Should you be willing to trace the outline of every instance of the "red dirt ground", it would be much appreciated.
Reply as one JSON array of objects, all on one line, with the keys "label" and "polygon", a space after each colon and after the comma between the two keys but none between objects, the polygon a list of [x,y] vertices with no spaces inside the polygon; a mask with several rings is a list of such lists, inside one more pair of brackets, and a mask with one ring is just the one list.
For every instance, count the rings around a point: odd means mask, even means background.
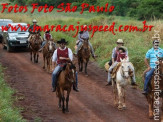
[{"label": "red dirt ground", "polygon": [[153,121],[148,119],[148,105],[146,100],[144,96],[142,95],[140,90],[133,89],[129,86],[126,91],[127,95],[126,96],[127,105],[127,109],[122,111],[117,110],[114,106],[113,99],[112,86],[106,86],[107,73],[103,70],[98,67],[96,63],[90,62],[88,66],[88,78],[82,73],[78,75],[79,82],[79,86],[80,92],[76,92],[72,90],[70,95],[69,108],[70,113],[63,114],[61,110],[58,109],[58,99],[56,96],[56,94],[51,92],[51,74],[46,73],[42,68],[42,56],[40,53],[39,62],[37,65],[30,61],[30,57],[29,52],[22,52],[18,51],[11,53],[9,53],[0,46],[0,61],[4,67],[8,67],[5,71],[5,78],[8,84],[17,91],[16,96],[18,97],[18,101],[16,102],[16,106],[24,108],[22,112],[22,116],[29,121],[33,121],[37,118],[41,118],[42,121],[47,122],[151,122]]}]

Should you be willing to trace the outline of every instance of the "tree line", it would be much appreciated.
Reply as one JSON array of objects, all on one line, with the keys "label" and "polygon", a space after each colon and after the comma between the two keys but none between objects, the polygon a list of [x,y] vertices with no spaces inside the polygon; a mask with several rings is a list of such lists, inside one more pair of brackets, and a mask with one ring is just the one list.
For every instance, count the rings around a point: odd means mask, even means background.
[{"label": "tree line", "polygon": [[39,5],[43,5],[47,4],[50,5],[54,5],[56,6],[62,3],[72,3],[72,7],[73,6],[75,5],[79,7],[82,3],[87,3],[91,5],[98,6],[105,6],[106,3],[109,3],[110,5],[114,5],[115,7],[114,11],[111,13],[107,13],[105,14],[111,15],[122,16],[126,16],[133,17],[139,20],[159,19],[163,19],[163,0],[9,0],[12,2],[16,3],[20,5],[30,5],[33,3],[38,3]]}]

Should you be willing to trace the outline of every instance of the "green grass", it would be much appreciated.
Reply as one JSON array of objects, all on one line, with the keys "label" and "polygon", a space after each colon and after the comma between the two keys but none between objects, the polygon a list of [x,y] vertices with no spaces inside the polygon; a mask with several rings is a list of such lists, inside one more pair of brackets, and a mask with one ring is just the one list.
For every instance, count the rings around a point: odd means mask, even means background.
[{"label": "green grass", "polygon": [[[154,34],[154,30],[156,30],[160,31],[160,35],[162,40],[163,38],[163,20],[150,20],[152,21],[147,21],[146,25],[154,25],[154,28],[149,32],[150,31],[144,32],[117,32],[115,36],[110,32],[97,32],[95,33],[93,38],[90,39],[91,43],[92,43],[95,50],[95,54],[99,56],[97,60],[98,63],[100,67],[104,67],[105,62],[109,60],[111,58],[111,54],[112,50],[116,45],[116,43],[117,39],[121,38],[125,41],[125,46],[128,48],[130,61],[134,64],[136,72],[136,79],[141,89],[143,85],[141,75],[145,69],[144,58],[146,53],[152,46],[152,37]],[[116,28],[120,25],[132,25],[137,26],[142,28],[143,26],[142,21],[134,20],[136,19],[128,17],[112,16],[108,16],[101,14],[94,13],[90,13],[86,11],[81,15],[78,11],[74,13],[68,13],[62,12],[56,13],[56,9],[51,13],[36,12],[32,14],[30,13],[31,9],[32,8],[28,7],[29,9],[27,13],[10,13],[4,12],[6,13],[0,14],[0,18],[9,18],[13,20],[15,22],[22,22],[31,23],[34,18],[38,20],[38,24],[41,26],[47,25],[59,25],[57,24],[66,25],[77,25],[78,20],[82,26],[84,24],[91,25],[89,24],[96,25],[111,25],[112,21],[116,23],[115,28]],[[51,32],[55,40],[59,40],[60,38],[64,38],[69,41],[69,46],[74,52],[74,46],[77,39],[72,37],[75,33],[76,32],[64,32],[66,33],[52,31],[54,32]],[[163,48],[163,43],[159,46]],[[93,32],[90,32],[90,36],[91,34]]]},{"label": "green grass", "polygon": [[4,79],[3,69],[1,65],[0,66],[0,121],[3,122],[25,122],[25,121],[20,114],[20,110],[13,105],[13,101],[14,102],[16,98],[12,96],[14,94],[14,90],[9,87],[8,86],[5,82]]}]

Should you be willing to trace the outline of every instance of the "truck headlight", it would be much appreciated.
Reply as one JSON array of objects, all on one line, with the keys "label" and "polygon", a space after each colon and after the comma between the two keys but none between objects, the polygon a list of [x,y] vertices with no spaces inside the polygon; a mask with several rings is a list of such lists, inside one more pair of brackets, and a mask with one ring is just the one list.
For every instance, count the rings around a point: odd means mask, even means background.
[{"label": "truck headlight", "polygon": [[16,37],[9,37],[9,40],[16,40]]}]

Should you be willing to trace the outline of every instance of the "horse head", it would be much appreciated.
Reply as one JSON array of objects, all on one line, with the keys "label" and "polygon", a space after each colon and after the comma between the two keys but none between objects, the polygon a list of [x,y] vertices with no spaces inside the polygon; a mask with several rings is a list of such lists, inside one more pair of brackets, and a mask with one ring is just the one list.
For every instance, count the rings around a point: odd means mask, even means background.
[{"label": "horse head", "polygon": [[129,75],[130,67],[129,69],[130,66],[128,58],[126,59],[122,59],[124,60],[120,59],[122,64],[121,65],[121,71],[123,78],[127,79],[131,76]]},{"label": "horse head", "polygon": [[83,49],[84,53],[87,53],[88,55],[89,51],[89,44],[88,39],[84,39],[83,44]]},{"label": "horse head", "polygon": [[55,44],[53,39],[49,40],[48,39],[47,45],[48,43],[48,52],[53,53],[55,49]]},{"label": "horse head", "polygon": [[31,37],[31,43],[32,41],[34,45],[38,45],[41,44],[41,39],[39,34],[36,34]]},{"label": "horse head", "polygon": [[63,68],[64,72],[65,70],[66,77],[69,81],[74,82],[75,80],[76,69],[75,65],[71,62],[69,62],[65,64]]}]

